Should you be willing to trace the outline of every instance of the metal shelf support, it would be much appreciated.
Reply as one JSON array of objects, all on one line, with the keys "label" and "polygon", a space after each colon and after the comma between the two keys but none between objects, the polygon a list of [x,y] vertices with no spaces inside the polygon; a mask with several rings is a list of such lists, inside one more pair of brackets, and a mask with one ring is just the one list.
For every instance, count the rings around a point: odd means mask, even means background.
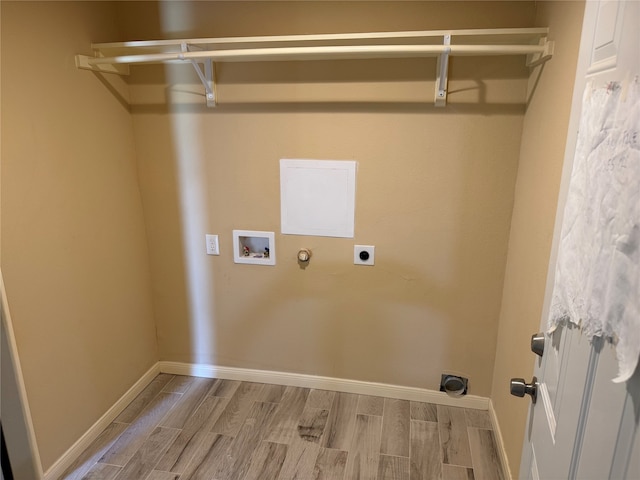
[{"label": "metal shelf support", "polygon": [[[216,95],[215,74],[215,67],[211,58],[205,58],[203,61],[203,69],[194,58],[189,60],[196,72],[205,90],[206,103],[207,107],[215,107],[217,103]],[[184,52],[190,51],[190,46],[184,42],[181,46],[181,50]]]},{"label": "metal shelf support", "polygon": [[436,107],[444,107],[446,104],[447,96],[448,74],[449,55],[451,51],[450,47],[451,41],[451,35],[444,35],[443,44],[445,46],[445,50],[438,56],[436,69],[435,102],[434,101]]}]

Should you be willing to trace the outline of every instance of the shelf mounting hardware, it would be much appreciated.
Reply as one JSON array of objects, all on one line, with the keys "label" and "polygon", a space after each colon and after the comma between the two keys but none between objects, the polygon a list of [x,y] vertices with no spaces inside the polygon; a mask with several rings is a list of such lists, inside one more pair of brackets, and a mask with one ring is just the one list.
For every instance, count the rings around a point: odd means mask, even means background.
[{"label": "shelf mounting hardware", "polygon": [[539,46],[543,47],[543,52],[537,53],[527,55],[526,66],[530,68],[536,67],[544,63],[552,58],[554,51],[555,43],[551,41],[541,38],[539,41]]},{"label": "shelf mounting hardware", "polygon": [[[215,66],[211,58],[203,58],[203,69],[194,58],[189,59],[205,89],[206,103],[207,107],[215,107],[217,103],[215,77]],[[185,41],[181,45],[181,51],[184,53],[191,51],[189,46]],[[185,60],[185,58],[179,55],[180,60]]]},{"label": "shelf mounting hardware", "polygon": [[437,57],[436,77],[435,107],[442,107],[446,106],[448,78],[448,71],[449,55],[451,51],[450,45],[451,43],[451,35],[444,35],[443,40],[443,44],[445,47],[444,51]]},{"label": "shelf mounting hardware", "polygon": [[80,55],[75,55],[75,62],[76,68],[93,71],[101,73],[110,73],[125,76],[130,74],[130,69],[128,64],[118,63],[104,63],[98,64],[90,63],[90,61],[102,56],[96,52],[96,56]]}]

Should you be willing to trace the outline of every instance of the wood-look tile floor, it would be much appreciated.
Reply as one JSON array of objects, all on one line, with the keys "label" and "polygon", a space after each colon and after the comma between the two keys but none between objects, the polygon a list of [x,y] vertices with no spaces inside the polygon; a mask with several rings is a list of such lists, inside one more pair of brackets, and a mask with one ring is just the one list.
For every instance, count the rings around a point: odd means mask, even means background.
[{"label": "wood-look tile floor", "polygon": [[411,480],[503,479],[495,439],[487,412],[418,402],[303,388],[235,381],[160,374],[102,433],[63,475],[61,479],[124,480]]}]

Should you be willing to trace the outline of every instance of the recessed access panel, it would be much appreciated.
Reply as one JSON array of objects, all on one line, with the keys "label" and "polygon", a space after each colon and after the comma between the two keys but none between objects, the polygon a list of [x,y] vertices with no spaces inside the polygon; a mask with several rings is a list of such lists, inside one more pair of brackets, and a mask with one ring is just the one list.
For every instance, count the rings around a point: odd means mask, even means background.
[{"label": "recessed access panel", "polygon": [[280,164],[281,192],[281,230],[283,234],[353,238],[354,230],[356,161],[349,161],[281,159]]}]

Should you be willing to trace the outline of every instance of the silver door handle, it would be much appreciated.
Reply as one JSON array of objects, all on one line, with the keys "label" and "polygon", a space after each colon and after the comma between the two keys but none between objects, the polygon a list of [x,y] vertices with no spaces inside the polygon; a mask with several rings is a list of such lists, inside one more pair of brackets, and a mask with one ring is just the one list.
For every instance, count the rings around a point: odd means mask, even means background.
[{"label": "silver door handle", "polygon": [[510,393],[515,396],[524,397],[526,393],[531,396],[532,403],[536,404],[537,397],[537,393],[538,385],[537,378],[534,376],[531,383],[527,384],[524,379],[520,378],[515,378],[511,379],[510,384]]},{"label": "silver door handle", "polygon": [[545,343],[545,338],[544,333],[537,333],[531,336],[531,351],[537,355],[541,357],[543,356]]}]

